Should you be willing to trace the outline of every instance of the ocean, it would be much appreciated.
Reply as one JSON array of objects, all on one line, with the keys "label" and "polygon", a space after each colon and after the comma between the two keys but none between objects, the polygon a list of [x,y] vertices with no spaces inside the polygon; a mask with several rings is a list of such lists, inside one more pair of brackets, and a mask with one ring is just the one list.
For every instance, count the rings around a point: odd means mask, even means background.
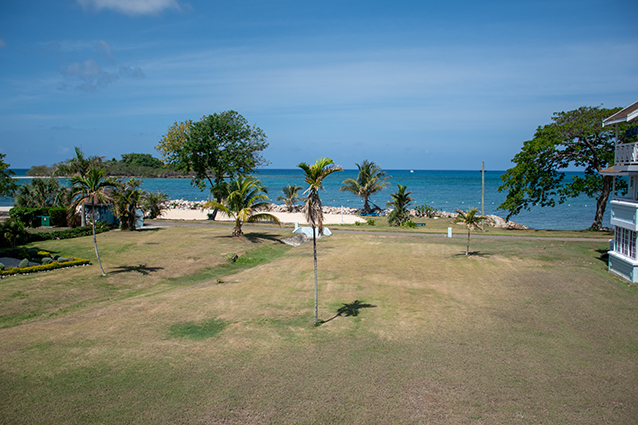
[{"label": "ocean", "polygon": [[[397,184],[406,185],[415,201],[413,206],[427,204],[441,210],[452,212],[456,209],[481,208],[481,198],[482,176],[480,170],[384,170],[389,177],[390,185],[371,198],[372,203],[384,208],[390,199],[390,194],[397,191]],[[590,227],[593,221],[595,212],[595,199],[582,197],[568,199],[564,204],[553,207],[535,207],[510,219],[535,229],[566,230],[581,230]],[[189,179],[143,179],[143,189],[151,191],[161,191],[168,194],[170,199],[180,199],[197,201],[210,199],[207,188],[203,191],[191,185]],[[332,174],[324,180],[325,191],[320,194],[323,205],[361,208],[364,202],[355,195],[348,192],[340,192],[341,182],[347,178],[356,178],[358,170],[346,170]],[[276,199],[281,194],[281,189],[289,184],[296,184],[305,188],[303,180],[303,171],[299,169],[263,169],[255,173],[255,177],[259,178],[268,189],[269,198],[275,203],[280,204]],[[502,182],[500,178],[504,171],[485,171],[485,214],[493,214],[505,217],[507,212],[496,208],[506,199],[506,193],[498,193],[498,187]],[[25,169],[14,169],[21,183],[27,181]],[[605,227],[610,227],[610,206],[608,206],[603,223]],[[0,206],[10,206],[13,202],[11,198],[0,198]],[[568,177],[575,175],[584,175],[580,172],[567,172]]]}]

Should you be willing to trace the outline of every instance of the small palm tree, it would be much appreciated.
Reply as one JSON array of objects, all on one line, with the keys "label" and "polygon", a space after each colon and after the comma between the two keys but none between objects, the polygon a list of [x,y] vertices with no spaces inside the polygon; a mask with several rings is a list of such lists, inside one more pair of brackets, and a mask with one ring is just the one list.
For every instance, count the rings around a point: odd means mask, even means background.
[{"label": "small palm tree", "polygon": [[316,236],[318,231],[319,235],[323,235],[323,215],[321,201],[319,195],[319,190],[323,188],[322,181],[329,175],[335,172],[344,170],[339,166],[334,164],[333,160],[328,158],[318,158],[314,164],[310,165],[303,163],[298,164],[298,167],[302,169],[305,173],[304,181],[309,185],[308,189],[303,193],[308,193],[305,202],[305,216],[313,231],[314,274],[315,286],[315,305],[314,324],[317,325],[319,321],[318,316],[318,289],[317,266]]},{"label": "small palm tree", "polygon": [[281,224],[278,218],[272,214],[261,211],[269,207],[270,203],[268,202],[267,191],[260,181],[251,177],[240,177],[236,180],[228,183],[228,188],[229,192],[223,204],[215,201],[208,201],[202,207],[202,209],[214,207],[220,210],[229,216],[235,218],[235,227],[231,236],[239,236],[243,235],[242,228],[243,223],[249,222],[272,221],[281,226]]},{"label": "small palm tree", "polygon": [[468,235],[466,251],[465,256],[469,255],[470,240],[470,236],[471,230],[479,229],[483,232],[483,227],[482,223],[488,217],[480,216],[477,208],[472,208],[464,212],[458,208],[455,212],[459,215],[454,219],[454,223],[462,223],[467,226],[468,231]]},{"label": "small palm tree", "polygon": [[58,179],[52,178],[34,178],[29,182],[19,187],[14,197],[14,203],[16,207],[38,208],[56,206],[67,206],[68,191],[66,187],[61,185]]},{"label": "small palm tree", "polygon": [[287,207],[289,212],[292,212],[294,206],[297,202],[299,197],[299,191],[303,188],[295,184],[291,185],[289,184],[281,190],[284,196],[279,196],[276,201],[283,201]]},{"label": "small palm tree", "polygon": [[[94,204],[97,202],[104,204],[109,203],[111,199],[106,190],[116,187],[117,182],[112,178],[105,178],[106,170],[95,167],[89,170],[84,176],[77,175],[70,177],[71,189],[71,197],[73,201],[70,211],[75,212],[78,206],[88,203]],[[103,276],[106,275],[101,264],[96,240],[95,223],[95,208],[91,208],[91,219],[93,238],[96,255]]]},{"label": "small palm tree", "polygon": [[409,220],[410,214],[408,207],[413,200],[414,199],[410,196],[411,192],[406,193],[407,185],[405,187],[398,183],[398,192],[391,194],[392,201],[387,202],[387,206],[393,208],[392,212],[388,216],[389,225],[398,226],[402,225],[405,221]]},{"label": "small palm tree", "polygon": [[113,197],[113,202],[115,210],[115,214],[120,220],[120,228],[123,230],[135,230],[136,218],[137,209],[141,207],[146,197],[146,192],[139,188],[143,181],[135,179],[130,179],[127,181],[122,183],[118,183],[116,192]]},{"label": "small palm tree", "polygon": [[169,197],[168,195],[160,191],[156,192],[147,192],[143,204],[144,208],[149,219],[154,219],[161,215],[162,211],[166,209],[165,204]]},{"label": "small palm tree", "polygon": [[356,164],[359,170],[357,179],[350,178],[343,181],[340,191],[349,191],[364,199],[364,211],[367,215],[371,210],[369,203],[369,198],[373,195],[379,192],[386,186],[391,184],[385,180],[388,178],[378,165],[371,161],[364,160],[362,164]]}]

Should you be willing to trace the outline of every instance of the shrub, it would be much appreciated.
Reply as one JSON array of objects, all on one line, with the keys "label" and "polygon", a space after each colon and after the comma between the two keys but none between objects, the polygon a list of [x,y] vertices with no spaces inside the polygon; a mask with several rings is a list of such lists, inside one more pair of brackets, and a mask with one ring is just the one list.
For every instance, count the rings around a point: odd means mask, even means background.
[{"label": "shrub", "polygon": [[415,228],[417,227],[416,223],[412,220],[408,219],[402,223],[402,226],[406,228]]},{"label": "shrub", "polygon": [[89,265],[92,263],[86,259],[75,259],[75,260],[62,263],[53,262],[49,264],[43,265],[39,265],[22,268],[16,268],[5,269],[0,271],[0,278],[3,278],[7,276],[18,274],[30,273],[39,272],[82,265]]},{"label": "shrub", "polygon": [[439,210],[427,204],[423,204],[425,205],[417,206],[415,209],[415,215],[418,217],[424,217],[431,218],[436,216]]},{"label": "shrub", "polygon": [[5,269],[5,265],[2,263],[0,263],[0,271]]},{"label": "shrub", "polygon": [[376,225],[375,224],[375,220],[373,219],[366,219],[366,221],[367,225],[372,226]]},{"label": "shrub", "polygon": [[53,262],[53,259],[49,257],[45,257],[44,259],[43,257],[42,264],[45,265],[49,264]]},{"label": "shrub", "polygon": [[20,268],[24,268],[29,266],[29,260],[25,258],[19,263],[18,267]]},{"label": "shrub", "polygon": [[67,208],[63,207],[50,207],[48,214],[50,217],[50,225],[58,227],[68,227],[67,218],[67,212],[68,214]]}]

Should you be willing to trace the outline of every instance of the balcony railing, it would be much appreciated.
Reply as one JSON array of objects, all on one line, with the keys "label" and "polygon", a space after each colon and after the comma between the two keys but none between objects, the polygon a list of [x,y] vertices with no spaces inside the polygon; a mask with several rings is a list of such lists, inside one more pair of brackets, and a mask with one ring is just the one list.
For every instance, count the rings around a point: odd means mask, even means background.
[{"label": "balcony railing", "polygon": [[623,144],[617,144],[615,151],[615,165],[627,165],[638,164],[638,143],[627,143]]}]

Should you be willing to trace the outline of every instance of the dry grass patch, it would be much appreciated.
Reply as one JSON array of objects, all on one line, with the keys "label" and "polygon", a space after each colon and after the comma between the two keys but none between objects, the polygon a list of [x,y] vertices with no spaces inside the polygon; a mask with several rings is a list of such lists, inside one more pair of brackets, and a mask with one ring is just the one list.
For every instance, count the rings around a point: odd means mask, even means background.
[{"label": "dry grass patch", "polygon": [[[113,284],[135,286],[138,279],[150,285],[136,296],[102,299],[77,310],[0,330],[0,420],[15,423],[104,422],[169,423],[633,423],[637,413],[638,387],[630,377],[638,375],[638,294],[607,273],[599,252],[605,243],[541,243],[534,241],[478,240],[471,242],[478,255],[464,257],[464,240],[426,239],[419,236],[340,235],[323,239],[318,243],[320,318],[332,320],[315,329],[312,325],[313,303],[312,244],[273,253],[271,261],[255,262],[256,266],[223,271],[225,284],[216,284],[214,269],[204,268],[186,278],[131,272],[115,275]],[[278,246],[272,234],[245,241],[222,238],[226,230],[196,229],[206,235],[189,235],[195,240],[212,242],[196,254],[185,245],[172,251],[184,273],[199,261],[210,261],[245,247],[248,256]],[[181,236],[166,229],[139,240],[164,245]],[[189,321],[209,338],[194,339],[172,332]],[[352,316],[335,316],[340,306],[370,304]],[[106,243],[105,265],[124,258]],[[206,324],[224,323],[224,328],[213,326],[207,335]],[[102,279],[85,277],[88,286]],[[152,264],[153,253],[140,252]],[[39,283],[25,279],[26,288]],[[61,301],[67,292],[57,289]]]}]

